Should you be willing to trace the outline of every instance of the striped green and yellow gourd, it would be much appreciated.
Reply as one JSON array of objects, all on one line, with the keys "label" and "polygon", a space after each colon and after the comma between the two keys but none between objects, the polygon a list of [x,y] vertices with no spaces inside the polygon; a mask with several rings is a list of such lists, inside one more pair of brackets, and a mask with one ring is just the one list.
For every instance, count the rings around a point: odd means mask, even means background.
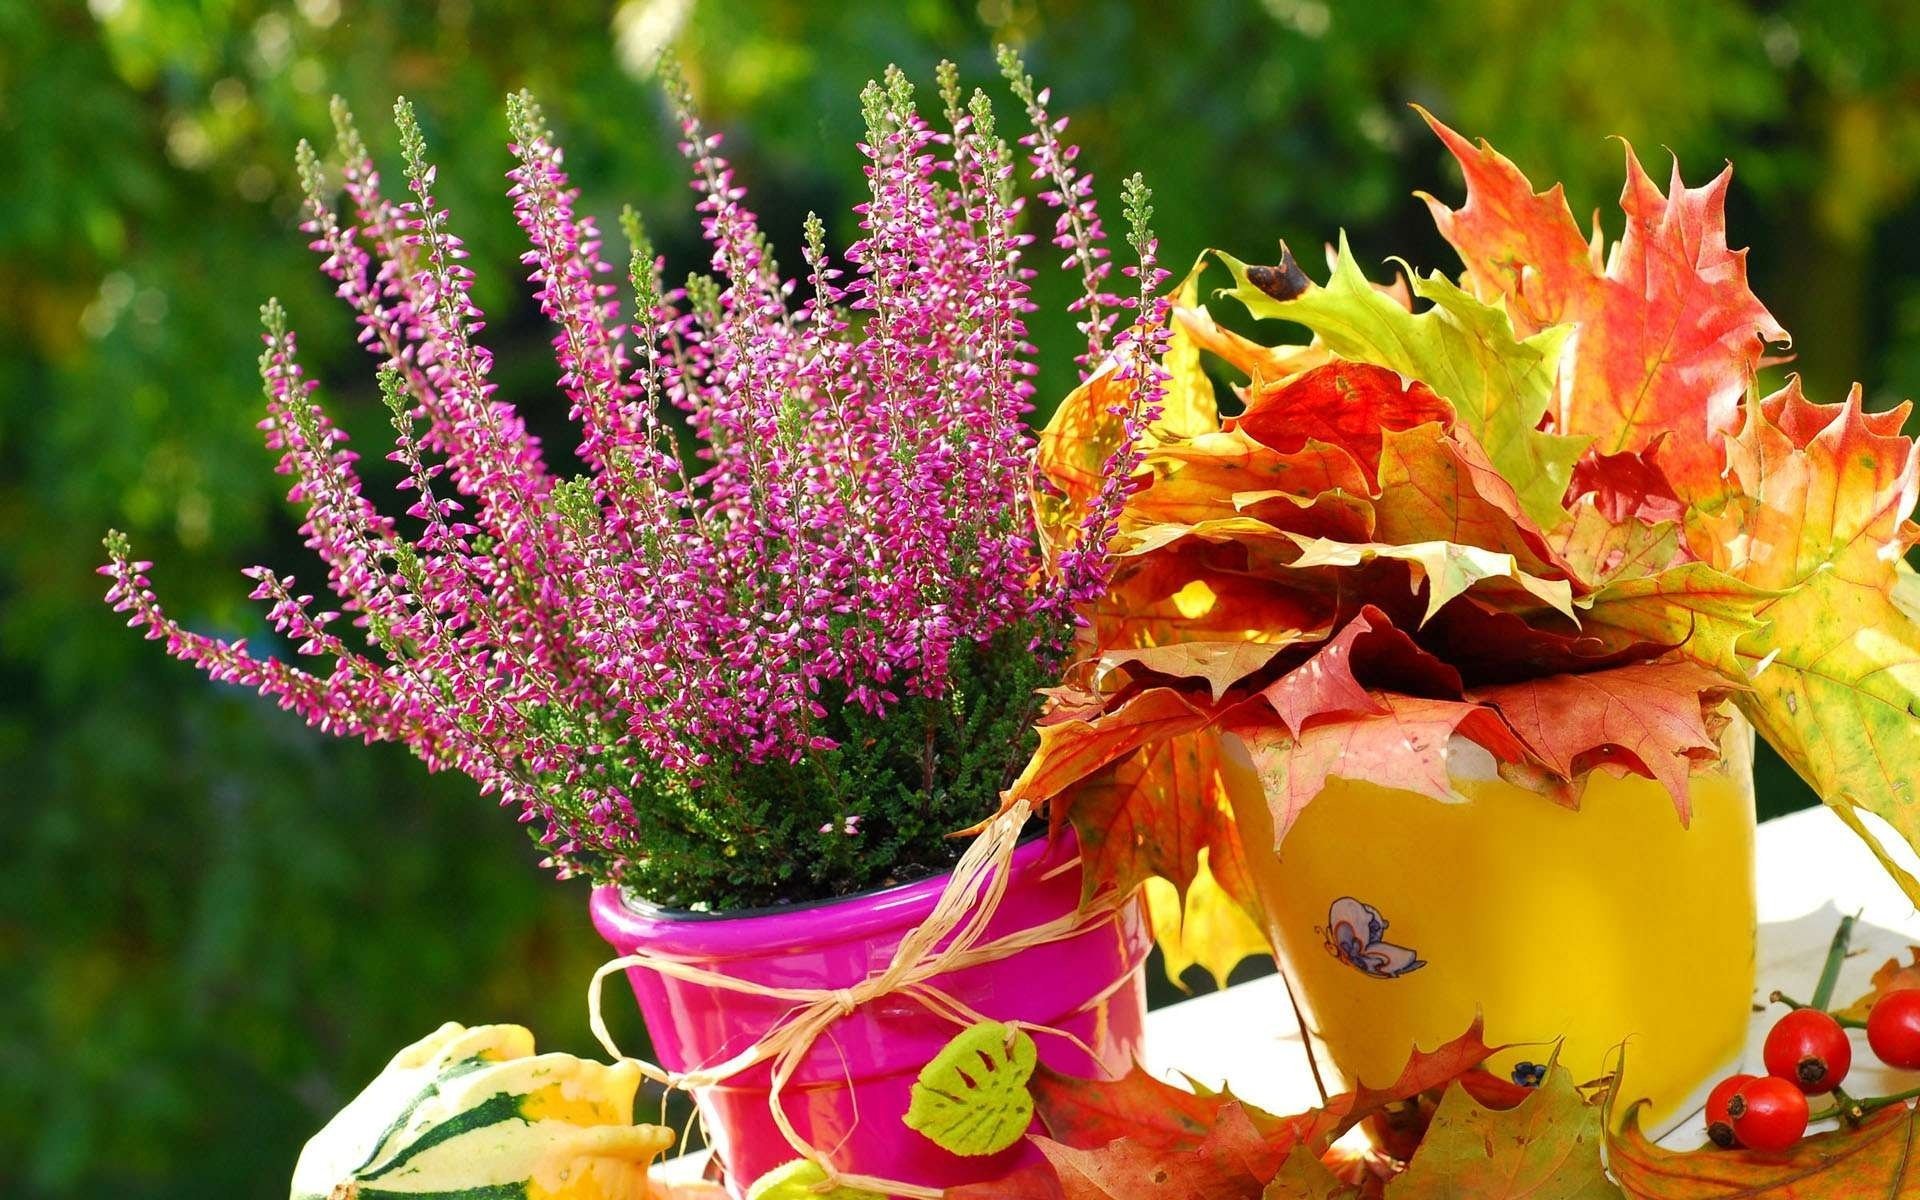
[{"label": "striped green and yellow gourd", "polygon": [[291,1200],[655,1200],[646,1178],[650,1161],[673,1145],[676,1135],[664,1126],[633,1124],[633,1104],[641,1076],[633,1063],[605,1064],[556,1053],[535,1054],[532,1033],[514,1024],[467,1028],[451,1022],[398,1054],[378,1076],[306,1145],[295,1169]]}]

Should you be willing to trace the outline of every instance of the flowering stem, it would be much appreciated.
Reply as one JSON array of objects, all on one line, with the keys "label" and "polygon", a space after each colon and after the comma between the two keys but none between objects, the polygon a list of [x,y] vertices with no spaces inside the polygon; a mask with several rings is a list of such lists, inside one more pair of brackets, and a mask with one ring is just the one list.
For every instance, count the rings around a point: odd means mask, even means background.
[{"label": "flowering stem", "polygon": [[[842,890],[951,859],[944,834],[989,812],[1030,751],[1030,720],[1073,627],[1055,592],[1033,510],[1032,311],[1014,159],[980,91],[964,106],[957,69],[937,72],[947,131],[931,128],[898,69],[868,90],[870,202],[856,210],[862,235],[831,264],[824,221],[807,222],[807,280],[784,280],[719,143],[698,121],[685,80],[665,69],[713,270],[670,292],[636,218],[628,221],[636,315],[624,325],[599,237],[538,104],[524,91],[509,99],[511,203],[531,246],[521,258],[546,318],[583,470],[554,471],[517,407],[498,394],[465,248],[437,198],[423,130],[406,101],[395,104],[406,186],[390,200],[344,104],[333,106],[348,208],[337,214],[319,154],[304,142],[296,153],[306,232],[380,367],[405,513],[385,514],[363,493],[354,450],[314,399],[277,305],[268,312],[265,430],[326,573],[324,601],[264,566],[248,571],[274,634],[323,668],[310,672],[181,627],[164,613],[124,537],[108,538],[108,600],[147,635],[219,679],[259,689],[326,732],[405,743],[433,769],[460,768],[518,813],[561,872],[583,871],[670,903],[730,906]],[[1134,385],[1112,415],[1138,428],[1159,391],[1160,276],[1144,231],[1144,189],[1128,188],[1140,293],[1126,302],[1105,291],[1110,265],[1091,183],[1024,69],[1015,85],[1032,117],[1035,177],[1061,215],[1054,236],[1089,293],[1074,305],[1098,354],[1117,312],[1139,308],[1120,367]],[[826,861],[801,861],[790,835],[812,836],[824,808],[841,834]],[[1087,592],[1100,589],[1106,537],[1079,553]],[[1130,476],[1131,436],[1112,462]]]}]

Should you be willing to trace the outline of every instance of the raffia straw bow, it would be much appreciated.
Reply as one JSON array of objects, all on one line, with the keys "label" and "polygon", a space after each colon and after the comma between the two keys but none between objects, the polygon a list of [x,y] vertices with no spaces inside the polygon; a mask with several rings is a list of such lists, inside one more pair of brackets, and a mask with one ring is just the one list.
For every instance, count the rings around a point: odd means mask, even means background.
[{"label": "raffia straw bow", "polygon": [[[1008,957],[1024,949],[1073,937],[1111,918],[1131,898],[1110,896],[1053,921],[983,942],[987,926],[1005,896],[1013,854],[1030,812],[1030,804],[1023,799],[991,821],[962,856],[928,918],[903,938],[886,967],[849,988],[821,989],[770,987],[642,951],[612,959],[596,970],[588,990],[590,1029],[611,1059],[633,1061],[646,1077],[670,1088],[685,1089],[713,1085],[764,1062],[772,1062],[769,1102],[773,1120],[795,1153],[819,1166],[825,1177],[818,1190],[847,1187],[918,1200],[940,1200],[943,1191],[914,1183],[837,1171],[825,1152],[805,1140],[791,1125],[781,1102],[782,1091],[818,1039],[835,1022],[872,1001],[891,994],[911,997],[930,1011],[963,1027],[989,1019],[929,982],[936,976]],[[606,1026],[601,1011],[602,988],[606,977],[637,966],[677,979],[739,993],[791,1002],[793,1006],[754,1044],[722,1063],[680,1073],[622,1054]],[[1064,1038],[1097,1060],[1087,1044],[1068,1032],[1027,1022],[1008,1022],[1036,1033]]]}]

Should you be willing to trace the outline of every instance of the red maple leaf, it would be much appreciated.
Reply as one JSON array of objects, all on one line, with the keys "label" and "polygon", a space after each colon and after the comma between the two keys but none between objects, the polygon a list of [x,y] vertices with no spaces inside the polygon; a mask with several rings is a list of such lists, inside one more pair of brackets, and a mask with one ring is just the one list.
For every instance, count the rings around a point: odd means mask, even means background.
[{"label": "red maple leaf", "polygon": [[1310,657],[1259,692],[1296,739],[1309,720],[1339,715],[1375,714],[1384,711],[1368,689],[1384,689],[1420,696],[1459,698],[1463,686],[1458,671],[1421,648],[1413,639],[1394,625],[1387,614],[1373,605],[1365,605],[1336,635],[1321,645]]},{"label": "red maple leaf", "polygon": [[1650,522],[1679,520],[1686,509],[1657,459],[1668,438],[1664,432],[1655,435],[1643,450],[1609,454],[1590,450],[1576,462],[1568,494],[1570,500],[1591,496],[1596,508],[1611,522],[1617,524],[1636,519]]},{"label": "red maple leaf", "polygon": [[1245,412],[1229,426],[1284,453],[1297,452],[1314,440],[1342,447],[1364,466],[1370,478],[1378,473],[1384,431],[1407,430],[1433,421],[1450,428],[1454,420],[1453,408],[1423,383],[1407,380],[1391,370],[1369,364],[1337,360],[1280,383],[1247,391]]},{"label": "red maple leaf", "polygon": [[1692,662],[1639,663],[1583,675],[1558,675],[1484,688],[1471,693],[1473,699],[1496,706],[1539,763],[1569,781],[1596,767],[1610,764],[1658,781],[1668,790],[1684,823],[1690,818],[1689,775],[1697,760],[1710,761],[1719,754],[1718,740],[1707,719],[1732,690],[1724,677]]},{"label": "red maple leaf", "polygon": [[1455,734],[1480,745],[1502,762],[1521,762],[1530,753],[1495,709],[1470,701],[1420,698],[1375,691],[1375,711],[1325,717],[1306,725],[1297,738],[1275,722],[1264,699],[1250,700],[1221,720],[1246,746],[1264,789],[1272,828],[1242,830],[1248,846],[1264,835],[1278,848],[1303,810],[1324,790],[1328,780],[1334,777],[1412,791],[1446,802],[1454,797],[1450,772]]}]

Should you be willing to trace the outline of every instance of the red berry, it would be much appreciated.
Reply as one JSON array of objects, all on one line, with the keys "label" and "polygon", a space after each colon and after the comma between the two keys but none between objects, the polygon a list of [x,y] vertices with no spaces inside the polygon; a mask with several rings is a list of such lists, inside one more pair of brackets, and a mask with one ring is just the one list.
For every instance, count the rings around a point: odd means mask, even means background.
[{"label": "red berry", "polygon": [[1869,1013],[1867,1024],[1868,1041],[1874,1053],[1889,1066],[1905,1069],[1920,1069],[1920,989],[1902,989],[1885,994],[1874,1003]]},{"label": "red berry", "polygon": [[1793,1082],[1809,1095],[1830,1092],[1840,1085],[1851,1067],[1852,1051],[1846,1032],[1829,1013],[1802,1007],[1788,1013],[1775,1024],[1765,1040],[1763,1053],[1765,1065],[1770,1075]]},{"label": "red berry", "polygon": [[1773,1076],[1754,1078],[1737,1089],[1728,1106],[1733,1132],[1741,1145],[1757,1151],[1774,1152],[1785,1150],[1794,1145],[1804,1133],[1809,1119],[1809,1106],[1805,1093],[1791,1081]]},{"label": "red berry", "polygon": [[1758,1077],[1746,1074],[1735,1074],[1724,1079],[1714,1086],[1708,1097],[1705,1109],[1708,1137],[1714,1144],[1723,1148],[1731,1149],[1739,1144],[1732,1127],[1732,1118],[1728,1110],[1730,1102],[1739,1088]]}]

